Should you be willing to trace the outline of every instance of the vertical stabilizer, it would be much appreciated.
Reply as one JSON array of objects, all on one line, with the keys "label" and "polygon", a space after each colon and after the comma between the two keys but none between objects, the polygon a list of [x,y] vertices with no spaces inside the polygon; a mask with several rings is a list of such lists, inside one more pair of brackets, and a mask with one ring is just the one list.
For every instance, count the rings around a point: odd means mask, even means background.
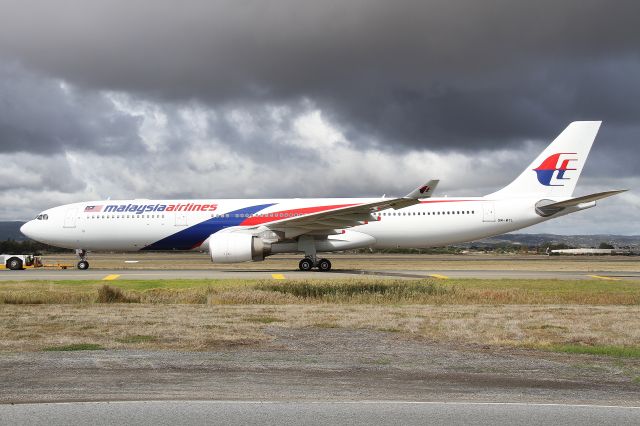
[{"label": "vertical stabilizer", "polygon": [[577,121],[570,124],[515,180],[502,189],[488,196],[493,198],[527,196],[556,197],[554,198],[571,197],[584,166],[590,150],[602,121]]}]

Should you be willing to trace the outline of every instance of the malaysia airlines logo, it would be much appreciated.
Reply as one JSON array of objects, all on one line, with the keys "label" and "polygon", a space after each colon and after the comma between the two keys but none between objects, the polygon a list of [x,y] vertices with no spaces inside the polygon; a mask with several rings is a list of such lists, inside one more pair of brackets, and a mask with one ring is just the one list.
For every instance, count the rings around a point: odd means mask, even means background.
[{"label": "malaysia airlines logo", "polygon": [[537,174],[537,179],[542,185],[549,186],[564,186],[563,181],[571,179],[571,176],[565,176],[567,171],[574,171],[578,169],[572,168],[570,163],[578,160],[576,157],[577,153],[556,153],[545,159],[537,168],[533,169]]},{"label": "malaysia airlines logo", "polygon": [[425,185],[420,188],[419,189],[420,194],[425,194],[423,193],[427,192],[431,190],[431,187],[427,185]]}]

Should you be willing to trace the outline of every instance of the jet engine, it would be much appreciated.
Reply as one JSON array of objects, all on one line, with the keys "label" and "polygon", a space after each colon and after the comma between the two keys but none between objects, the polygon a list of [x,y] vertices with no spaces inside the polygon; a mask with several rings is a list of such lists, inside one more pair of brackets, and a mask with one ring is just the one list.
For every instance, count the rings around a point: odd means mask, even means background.
[{"label": "jet engine", "polygon": [[209,251],[213,263],[233,263],[251,261],[262,261],[266,255],[270,254],[270,245],[264,242],[261,237],[243,233],[223,233],[219,234],[212,234],[209,238]]}]

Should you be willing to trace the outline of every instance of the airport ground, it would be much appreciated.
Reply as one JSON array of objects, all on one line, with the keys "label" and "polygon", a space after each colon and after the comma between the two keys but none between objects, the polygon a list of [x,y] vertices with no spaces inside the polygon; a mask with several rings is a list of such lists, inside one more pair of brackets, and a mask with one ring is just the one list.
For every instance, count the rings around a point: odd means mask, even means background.
[{"label": "airport ground", "polygon": [[[634,257],[604,257],[365,255],[332,256],[335,273],[296,276],[297,257],[282,256],[259,264],[211,265],[204,254],[147,254],[137,255],[92,255],[90,271],[43,271],[51,276],[36,278],[40,270],[0,271],[13,278],[0,283],[0,376],[0,402],[17,403],[67,401],[214,400],[329,402],[360,401],[431,401],[545,403],[639,406],[640,400],[640,262]],[[157,277],[128,276],[155,270]],[[73,257],[62,257],[59,262],[72,263]],[[92,273],[79,278],[64,274]]]},{"label": "airport ground", "polygon": [[[541,272],[545,270],[582,272],[607,271],[618,273],[629,272],[640,272],[640,256],[559,256],[506,254],[502,255],[478,253],[466,255],[386,254],[365,254],[333,253],[325,255],[333,262],[334,271],[372,271],[387,270],[394,271],[403,270],[422,271],[445,270],[515,270]],[[116,269],[126,271],[157,269],[172,270],[258,271],[263,270],[278,272],[296,270],[300,255],[279,255],[268,257],[262,262],[253,262],[234,264],[212,264],[208,253],[196,252],[146,252],[144,253],[89,253],[89,260],[93,269]],[[61,263],[74,266],[78,259],[76,255],[53,253],[44,256],[45,262],[51,264]]]}]

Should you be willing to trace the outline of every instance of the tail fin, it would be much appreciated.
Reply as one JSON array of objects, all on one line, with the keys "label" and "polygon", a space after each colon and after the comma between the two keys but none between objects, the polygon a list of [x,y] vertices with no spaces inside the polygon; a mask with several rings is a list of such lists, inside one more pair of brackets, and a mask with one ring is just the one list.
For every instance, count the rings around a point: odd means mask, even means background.
[{"label": "tail fin", "polygon": [[491,197],[499,197],[508,196],[512,197],[525,196],[571,197],[590,150],[602,121],[577,121],[570,124],[515,180],[501,190],[489,195]]}]

